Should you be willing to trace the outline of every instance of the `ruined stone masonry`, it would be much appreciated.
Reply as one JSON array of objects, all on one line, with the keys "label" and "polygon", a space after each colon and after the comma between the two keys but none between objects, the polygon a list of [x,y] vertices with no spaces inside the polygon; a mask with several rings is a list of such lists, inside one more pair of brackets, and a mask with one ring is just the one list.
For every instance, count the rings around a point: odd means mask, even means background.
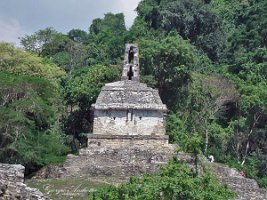
[{"label": "ruined stone masonry", "polygon": [[259,187],[256,181],[252,179],[246,178],[240,175],[240,173],[236,170],[220,164],[216,163],[210,163],[211,167],[221,183],[226,184],[232,191],[236,192],[238,196],[237,196],[235,200],[267,200],[267,190],[259,188]]},{"label": "ruined stone masonry", "polygon": [[[200,156],[201,163],[210,168],[218,178],[219,182],[226,185],[234,192],[236,192],[237,196],[236,196],[235,200],[267,200],[267,190],[263,188],[260,188],[255,180],[247,178],[241,175],[240,174],[237,170],[221,164],[208,161],[204,156]],[[179,161],[187,163],[190,168],[194,168],[194,159],[191,154],[186,153],[182,152],[178,152],[176,156]]]},{"label": "ruined stone masonry", "polygon": [[[157,90],[147,87],[147,85],[139,82],[139,70],[138,47],[134,44],[126,44],[122,76],[120,81],[106,84],[102,89],[98,97],[96,102],[92,107],[94,111],[94,121],[93,134],[88,134],[88,143],[87,148],[81,149],[78,155],[68,155],[63,168],[57,173],[63,176],[80,176],[84,177],[97,176],[124,176],[141,175],[147,172],[155,172],[163,165],[167,163],[169,159],[175,155],[179,159],[188,163],[190,167],[193,163],[192,158],[188,153],[176,152],[177,146],[168,143],[169,136],[165,135],[164,117],[167,110],[166,106],[162,103]],[[267,200],[267,191],[259,188],[255,180],[244,178],[235,170],[219,164],[205,161],[205,165],[210,165],[214,172],[222,183],[227,185],[238,194],[236,200]]]},{"label": "ruined stone masonry", "polygon": [[0,163],[0,200],[48,200],[50,199],[46,197],[38,190],[33,188],[27,187],[24,183],[24,173],[25,167],[21,165],[17,165],[3,164]]},{"label": "ruined stone masonry", "polygon": [[139,82],[139,54],[138,46],[134,44],[126,44],[122,75],[120,81],[106,84],[102,89],[96,101],[92,106],[94,113],[94,117],[93,134],[88,134],[88,143],[87,148],[80,150],[78,156],[69,154],[64,165],[65,170],[64,176],[97,176],[101,175],[116,176],[125,176],[140,175],[149,172],[155,172],[175,154],[177,146],[168,143],[168,137],[165,133],[164,117],[167,110],[166,106],[162,103],[157,90],[147,87],[147,85]]},{"label": "ruined stone masonry", "polygon": [[[161,166],[167,163],[169,159],[175,155],[180,160],[189,164],[192,168],[193,160],[191,155],[182,152],[176,153],[177,146],[168,143],[169,138],[165,134],[164,117],[167,110],[166,106],[162,103],[157,90],[147,87],[147,85],[139,82],[139,66],[138,47],[134,44],[126,44],[122,76],[120,81],[106,84],[102,89],[97,99],[96,103],[92,105],[94,112],[94,121],[93,134],[88,134],[88,144],[86,148],[80,150],[78,155],[68,155],[63,167],[55,166],[46,167],[43,171],[39,172],[40,177],[45,178],[76,177],[109,176],[123,176],[127,177],[135,175],[141,175],[145,173],[158,171]],[[21,165],[0,164],[0,200],[49,200],[39,190],[27,187],[24,183],[24,172],[25,168]],[[202,162],[210,166],[213,171],[217,175],[220,182],[229,186],[229,188],[238,194],[235,200],[267,200],[267,190],[259,188],[255,180],[250,179],[243,177],[235,170],[223,165],[208,162],[204,157]]]}]

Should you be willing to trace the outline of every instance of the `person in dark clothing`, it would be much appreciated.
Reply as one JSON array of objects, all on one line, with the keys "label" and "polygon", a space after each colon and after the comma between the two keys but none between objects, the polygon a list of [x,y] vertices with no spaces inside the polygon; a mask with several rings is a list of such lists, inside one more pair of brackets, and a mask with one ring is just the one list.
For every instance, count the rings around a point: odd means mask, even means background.
[{"label": "person in dark clothing", "polygon": [[130,68],[128,72],[127,71],[128,80],[132,80],[133,74],[132,66],[130,66]]},{"label": "person in dark clothing", "polygon": [[129,63],[133,62],[134,56],[134,51],[133,46],[131,46],[129,51],[128,54],[128,63]]}]

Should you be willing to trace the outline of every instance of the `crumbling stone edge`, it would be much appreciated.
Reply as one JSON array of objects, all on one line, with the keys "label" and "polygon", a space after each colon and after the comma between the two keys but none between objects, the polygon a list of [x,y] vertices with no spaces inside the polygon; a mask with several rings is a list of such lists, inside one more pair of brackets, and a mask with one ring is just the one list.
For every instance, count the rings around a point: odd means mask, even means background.
[{"label": "crumbling stone edge", "polygon": [[4,164],[0,163],[0,199],[3,200],[15,200],[19,199],[28,200],[50,200],[49,198],[45,196],[37,189],[28,187],[24,182],[24,177],[25,167],[19,164],[17,165],[8,164]]}]

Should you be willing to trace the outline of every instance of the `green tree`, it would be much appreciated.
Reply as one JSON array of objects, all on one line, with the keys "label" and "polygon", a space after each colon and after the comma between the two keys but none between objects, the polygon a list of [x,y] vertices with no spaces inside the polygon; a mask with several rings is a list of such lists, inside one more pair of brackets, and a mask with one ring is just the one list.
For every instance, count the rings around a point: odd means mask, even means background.
[{"label": "green tree", "polygon": [[21,74],[42,77],[49,80],[57,82],[66,75],[66,73],[54,64],[44,59],[32,54],[16,48],[12,45],[8,43],[0,43],[0,57],[2,58],[0,61],[0,71],[5,71],[16,74]]},{"label": "green tree", "polygon": [[1,116],[0,121],[0,162],[19,163],[26,166],[27,174],[49,163],[62,162],[68,149],[64,144],[64,140],[61,134],[60,128],[57,123],[60,118],[60,114],[59,110],[61,109],[60,94],[57,87],[49,81],[41,78],[22,75],[17,75],[4,72],[0,72],[0,112]]},{"label": "green tree", "polygon": [[[90,129],[92,124],[93,119],[91,117],[90,112],[91,104],[95,102],[98,95],[103,85],[108,82],[112,82],[118,80],[120,72],[118,67],[114,66],[95,65],[85,68],[74,70],[72,74],[65,80],[64,87],[64,96],[68,106],[70,107],[70,113],[68,117],[65,122],[65,129],[66,133],[73,136],[73,140],[78,139],[82,144],[82,133],[87,133],[91,131]],[[75,145],[73,149],[78,149]]]},{"label": "green tree", "polygon": [[78,29],[73,29],[71,30],[70,30],[67,34],[69,38],[75,42],[79,43],[83,43],[87,41],[88,37],[87,31],[86,33],[85,31]]},{"label": "green tree", "polygon": [[267,48],[267,32],[265,28],[261,28],[267,26],[267,15],[266,13],[267,5],[266,1],[262,0],[250,0],[246,2],[241,2],[237,5],[233,11],[231,20],[232,20],[233,26],[232,30],[229,34],[228,42],[227,47],[225,54],[226,56],[225,61],[228,63],[233,63],[237,59],[246,57],[246,54],[259,48]]},{"label": "green tree", "polygon": [[63,109],[62,100],[60,96],[61,92],[59,82],[65,76],[65,72],[56,66],[37,56],[31,54],[6,43],[0,43],[0,54],[2,58],[0,62],[0,153],[0,162],[20,163],[26,166],[26,173],[30,173],[49,163],[53,163],[62,162],[68,150],[64,143],[65,142],[61,128],[59,123]]},{"label": "green tree", "polygon": [[43,50],[43,45],[48,43],[51,42],[58,33],[54,28],[50,27],[36,32],[32,35],[27,35],[21,38],[20,39],[21,44],[25,49],[26,50],[30,52],[37,53],[39,56]]},{"label": "green tree", "polygon": [[183,39],[188,40],[193,44],[199,49],[207,54],[210,59],[217,61],[222,53],[226,39],[223,23],[223,18],[217,14],[215,9],[211,5],[204,2],[200,0],[172,0],[174,1],[160,0],[156,1],[150,0],[144,0],[138,5],[137,9],[138,15],[137,20],[139,23],[135,23],[139,25],[141,21],[145,21],[148,25],[150,27],[163,33],[167,34],[172,31],[176,31],[181,35]]},{"label": "green tree", "polygon": [[264,143],[257,142],[257,138],[262,137],[262,132],[266,131],[265,125],[263,122],[266,118],[267,114],[266,101],[267,94],[265,89],[267,85],[266,74],[265,70],[266,66],[266,62],[262,63],[247,62],[238,66],[238,71],[232,71],[234,66],[228,66],[228,72],[226,75],[234,81],[240,96],[240,101],[238,107],[237,119],[235,125],[235,135],[233,140],[237,159],[243,159],[241,163],[244,163],[248,154],[258,148],[263,149],[266,144],[266,140],[259,140]]},{"label": "green tree", "polygon": [[156,81],[155,87],[159,88],[159,93],[164,103],[165,103],[170,107],[177,105],[177,100],[182,96],[182,92],[181,88],[189,82],[191,78],[190,70],[194,67],[196,51],[189,43],[177,35],[174,34],[160,40],[151,40],[143,39],[139,41],[140,51],[140,61],[141,71],[144,76],[153,76]]},{"label": "green tree", "polygon": [[208,172],[209,170],[205,168],[202,175],[198,177],[194,177],[190,169],[184,164],[174,160],[170,162],[167,166],[163,167],[159,173],[153,174],[147,174],[142,177],[132,177],[128,183],[117,186],[110,186],[99,190],[95,192],[90,195],[91,199],[96,200],[118,200],[135,199],[139,200],[143,199],[152,200],[159,200],[164,199],[168,200],[181,199],[193,199],[198,200],[202,199],[221,200],[230,199],[236,196],[225,187],[219,184],[219,182],[215,179],[213,175]]},{"label": "green tree", "polygon": [[101,18],[94,19],[89,29],[91,35],[92,34],[97,35],[102,32],[109,31],[113,32],[116,35],[123,34],[126,30],[125,24],[124,17],[123,13],[114,14],[110,13],[106,13],[108,14],[105,14],[104,19],[99,19]]},{"label": "green tree", "polygon": [[[78,29],[74,29],[70,31],[67,35],[60,33],[51,28],[46,28],[35,33],[31,35],[27,35],[21,39],[21,43],[25,50],[34,53],[38,53],[39,56],[46,57],[51,63],[51,61],[58,65],[66,71],[68,72],[72,70],[76,67],[81,67],[87,65],[87,59],[86,48],[83,42],[85,42],[87,38],[87,34]],[[75,36],[76,38],[77,41],[75,41]]]},{"label": "green tree", "polygon": [[67,79],[65,83],[65,97],[68,103],[69,104],[78,105],[81,107],[87,107],[94,103],[102,87],[105,83],[114,81],[114,80],[118,79],[120,73],[118,67],[113,66],[94,65],[96,66],[92,66],[85,68],[79,69],[73,72]]},{"label": "green tree", "polygon": [[81,43],[72,41],[68,36],[62,34],[58,34],[58,35],[54,37],[54,39],[47,43],[43,45],[43,50],[41,54],[43,56],[48,58],[57,64],[68,72],[74,70],[74,68],[86,66],[87,64],[86,46]]},{"label": "green tree", "polygon": [[93,65],[102,63],[103,64],[117,64],[122,61],[119,59],[123,52],[125,40],[126,29],[124,19],[124,15],[121,13],[118,14],[106,13],[104,19],[94,19],[89,29],[90,32],[88,38],[88,55],[89,65]]}]

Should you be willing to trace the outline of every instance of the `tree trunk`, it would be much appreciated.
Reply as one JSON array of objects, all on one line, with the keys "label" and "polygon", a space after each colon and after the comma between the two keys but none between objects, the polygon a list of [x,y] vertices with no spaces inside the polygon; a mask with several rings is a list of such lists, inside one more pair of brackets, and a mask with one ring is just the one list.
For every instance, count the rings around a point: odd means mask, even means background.
[{"label": "tree trunk", "polygon": [[195,169],[195,173],[194,177],[197,177],[198,175],[198,154],[196,153],[194,153],[194,161]]},{"label": "tree trunk", "polygon": [[245,153],[243,160],[241,164],[242,165],[244,165],[246,158],[248,154],[248,152],[250,145],[250,140],[249,140],[251,135],[253,132],[253,130],[256,125],[256,122],[257,124],[259,117],[260,119],[260,114],[256,113],[255,113],[253,117],[253,125],[252,123],[251,128],[247,137],[247,139]]},{"label": "tree trunk", "polygon": [[209,135],[207,122],[205,122],[205,144],[204,155],[208,156],[207,155],[208,151],[209,139]]}]

